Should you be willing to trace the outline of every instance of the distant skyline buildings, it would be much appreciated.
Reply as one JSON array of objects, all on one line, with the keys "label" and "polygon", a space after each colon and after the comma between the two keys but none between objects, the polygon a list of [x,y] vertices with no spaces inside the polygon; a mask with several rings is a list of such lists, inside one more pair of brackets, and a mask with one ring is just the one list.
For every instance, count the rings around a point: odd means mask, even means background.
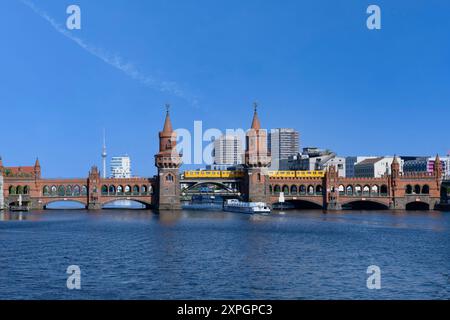
[{"label": "distant skyline buildings", "polygon": [[300,135],[298,131],[292,128],[276,128],[270,130],[268,136],[268,150],[271,156],[271,164],[270,168],[273,170],[277,170],[282,167],[282,160],[287,161],[289,157],[297,155],[299,152],[299,147],[300,143],[299,138]]},{"label": "distant skyline buildings", "polygon": [[[359,162],[354,165],[354,177],[359,178],[366,178],[368,177],[379,178],[385,175],[391,175],[391,167],[394,157],[378,157],[376,158],[367,158]],[[402,172],[402,166],[399,162],[400,168],[400,172]]]}]

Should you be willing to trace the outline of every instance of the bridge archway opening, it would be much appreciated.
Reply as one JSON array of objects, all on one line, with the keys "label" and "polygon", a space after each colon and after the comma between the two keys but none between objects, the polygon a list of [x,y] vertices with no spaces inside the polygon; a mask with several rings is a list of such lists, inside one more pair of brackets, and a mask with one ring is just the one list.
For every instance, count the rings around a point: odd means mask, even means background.
[{"label": "bridge archway opening", "polygon": [[296,185],[292,185],[290,190],[290,194],[295,195],[297,195],[297,190],[298,190]]},{"label": "bridge archway opening", "polygon": [[[301,210],[313,210],[317,209],[318,210],[322,210],[323,208],[323,206],[311,201],[303,200],[289,200],[285,202],[290,207],[292,207],[292,209]],[[281,204],[276,204],[279,205]]]},{"label": "bridge archway opening", "polygon": [[322,195],[323,193],[323,189],[322,185],[317,185],[316,188],[316,195]]},{"label": "bridge archway opening", "polygon": [[414,188],[414,194],[420,194],[421,192],[421,190],[420,185],[415,185]]},{"label": "bridge archway opening", "polygon": [[118,199],[110,201],[104,204],[103,203],[102,209],[125,209],[140,210],[145,209],[149,207],[149,205],[143,202],[135,200]]},{"label": "bridge archway opening", "polygon": [[208,193],[225,192],[230,193],[234,191],[231,188],[226,185],[219,182],[200,182],[202,183],[197,183],[193,185],[189,186],[181,191],[183,192],[198,193]]},{"label": "bridge archway opening", "polygon": [[450,186],[446,186],[442,185],[440,190],[440,194],[442,199],[448,199],[450,196]]},{"label": "bridge archway opening", "polygon": [[390,208],[386,205],[373,201],[353,201],[343,205],[342,208],[344,210],[387,210]]},{"label": "bridge archway opening", "polygon": [[66,201],[61,200],[58,200],[47,203],[45,206],[44,204],[44,209],[49,210],[81,210],[86,209],[86,205],[84,203],[77,201],[70,200]]},{"label": "bridge archway opening", "polygon": [[382,185],[380,188],[380,195],[383,196],[387,196],[388,194],[388,189],[387,185]]},{"label": "bridge archway opening", "polygon": [[424,202],[418,201],[406,204],[405,210],[415,211],[419,211],[430,210],[430,208],[429,204]]}]

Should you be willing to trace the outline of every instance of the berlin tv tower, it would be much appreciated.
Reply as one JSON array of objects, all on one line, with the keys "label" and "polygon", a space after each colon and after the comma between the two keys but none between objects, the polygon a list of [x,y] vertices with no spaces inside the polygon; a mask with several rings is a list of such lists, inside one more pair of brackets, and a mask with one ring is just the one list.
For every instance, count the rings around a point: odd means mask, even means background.
[{"label": "berlin tv tower", "polygon": [[102,176],[105,180],[106,178],[106,160],[107,156],[106,147],[106,139],[105,128],[103,131],[103,142],[102,155],[101,153],[102,159],[102,163],[103,165]]}]

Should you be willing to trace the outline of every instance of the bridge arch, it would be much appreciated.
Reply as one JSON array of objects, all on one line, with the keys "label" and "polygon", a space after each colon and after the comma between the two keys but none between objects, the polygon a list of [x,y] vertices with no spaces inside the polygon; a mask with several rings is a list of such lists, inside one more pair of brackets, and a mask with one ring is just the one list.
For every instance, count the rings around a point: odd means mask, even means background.
[{"label": "bridge arch", "polygon": [[387,210],[389,209],[388,205],[382,202],[374,200],[362,200],[356,199],[354,200],[353,200],[342,203],[342,207],[345,211],[347,209],[354,210]]},{"label": "bridge arch", "polygon": [[371,189],[369,185],[364,185],[363,189],[362,190],[362,195],[367,197],[370,196],[370,191]]},{"label": "bridge arch", "polygon": [[320,185],[317,185],[315,189],[316,193],[316,195],[322,195],[323,193],[323,186],[319,184]]},{"label": "bridge arch", "polygon": [[302,210],[303,209],[307,210],[308,209],[319,209],[323,210],[323,204],[322,200],[318,200],[318,201],[310,199],[298,199],[294,200],[288,200],[284,202],[294,206],[294,209]]},{"label": "bridge arch", "polygon": [[430,210],[430,206],[429,203],[424,202],[420,201],[414,201],[406,204],[405,208],[406,210],[415,211],[419,211]]},{"label": "bridge arch", "polygon": [[354,189],[352,185],[348,185],[346,188],[346,195],[351,196],[353,196],[354,192]]},{"label": "bridge arch", "polygon": [[417,184],[415,185],[413,191],[414,189],[414,194],[419,194],[421,193],[421,189],[420,185]]},{"label": "bridge arch", "polygon": [[370,190],[370,195],[373,196],[379,196],[380,192],[379,191],[380,189],[378,185],[372,185],[371,189]]},{"label": "bridge arch", "polygon": [[77,203],[83,206],[84,207],[79,209],[83,209],[87,208],[87,201],[84,201],[76,199],[64,200],[64,198],[50,198],[49,200],[44,202],[43,204],[43,208],[45,209],[49,209],[48,206],[52,204],[59,203],[66,203],[68,204],[73,203]]},{"label": "bridge arch", "polygon": [[[133,198],[133,197],[125,199],[121,197],[116,197],[118,198],[109,199],[106,201],[102,203],[102,209],[103,209],[109,205],[119,201],[129,201],[132,203],[138,203],[144,206],[142,209],[149,208],[153,205],[152,204],[151,201],[147,201],[137,198]],[[118,208],[120,207],[119,205]]]},{"label": "bridge arch", "polygon": [[280,185],[275,185],[274,188],[274,194],[278,194],[281,192],[281,188]]},{"label": "bridge arch", "polygon": [[297,195],[298,192],[296,191],[298,190],[296,185],[292,185],[290,190],[290,194],[293,195]]},{"label": "bridge arch", "polygon": [[66,188],[66,196],[73,196],[73,187],[70,185],[69,184]]},{"label": "bridge arch", "polygon": [[213,185],[219,187],[219,188],[228,192],[233,192],[233,190],[228,186],[223,183],[215,181],[201,181],[196,183],[195,183],[183,189],[184,192],[192,190],[202,186]]},{"label": "bridge arch", "polygon": [[307,189],[305,185],[300,185],[299,190],[300,195],[306,195]]},{"label": "bridge arch", "polygon": [[405,193],[407,194],[411,194],[413,193],[413,189],[411,185],[409,184],[407,185],[406,185],[405,189]]}]

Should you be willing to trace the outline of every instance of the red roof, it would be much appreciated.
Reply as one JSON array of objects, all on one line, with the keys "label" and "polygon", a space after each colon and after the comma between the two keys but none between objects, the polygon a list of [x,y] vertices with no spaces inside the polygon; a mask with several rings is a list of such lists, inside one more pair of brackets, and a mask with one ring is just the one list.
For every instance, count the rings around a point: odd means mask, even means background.
[{"label": "red roof", "polygon": [[34,173],[34,167],[32,166],[22,166],[20,167],[5,167],[5,169],[7,169],[11,171],[13,173],[23,172],[28,173]]}]

